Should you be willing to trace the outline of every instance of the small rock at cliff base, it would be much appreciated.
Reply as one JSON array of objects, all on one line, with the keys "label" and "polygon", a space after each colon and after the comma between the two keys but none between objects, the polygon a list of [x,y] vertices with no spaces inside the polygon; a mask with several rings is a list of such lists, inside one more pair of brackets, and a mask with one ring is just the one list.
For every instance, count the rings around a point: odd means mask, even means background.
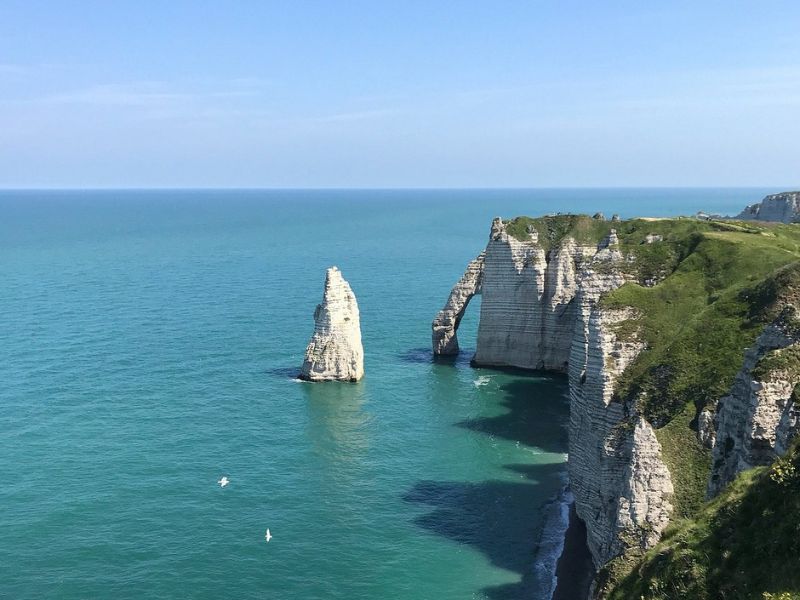
[{"label": "small rock at cliff base", "polygon": [[349,284],[342,276],[336,266],[327,269],[323,299],[314,312],[315,329],[307,349],[299,378],[311,381],[358,381],[364,376],[363,355],[358,304],[355,296]]}]

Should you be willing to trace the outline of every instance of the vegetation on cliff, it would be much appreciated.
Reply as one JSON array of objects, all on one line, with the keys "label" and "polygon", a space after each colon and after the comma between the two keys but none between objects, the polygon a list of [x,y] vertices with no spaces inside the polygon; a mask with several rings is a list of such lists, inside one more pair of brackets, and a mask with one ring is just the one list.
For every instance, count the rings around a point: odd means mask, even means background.
[{"label": "vegetation on cliff", "polygon": [[[631,416],[642,414],[655,428],[673,482],[674,525],[659,546],[643,558],[633,550],[609,563],[598,578],[599,589],[613,598],[659,599],[676,598],[788,598],[800,588],[800,546],[800,509],[797,476],[779,485],[777,473],[799,468],[797,444],[791,456],[769,470],[758,470],[745,474],[718,499],[705,504],[705,493],[711,467],[711,452],[697,439],[698,415],[729,392],[747,350],[766,325],[780,319],[785,326],[800,327],[795,311],[788,307],[800,305],[800,227],[765,223],[684,219],[640,219],[612,222],[567,214],[537,219],[515,219],[506,229],[519,239],[529,239],[531,228],[537,231],[540,244],[553,249],[568,235],[580,243],[597,244],[615,228],[630,281],[600,300],[608,308],[634,307],[634,318],[616,325],[618,337],[635,336],[647,346],[618,380],[613,401],[623,403]],[[800,371],[800,354],[794,347],[766,355],[755,372]]]},{"label": "vegetation on cliff", "polygon": [[744,472],[718,497],[704,506],[694,518],[680,520],[667,530],[661,542],[647,553],[607,595],[610,600],[682,600],[688,598],[699,600],[795,600],[800,598],[800,472],[800,440],[796,440],[786,455],[769,468],[761,467]]},{"label": "vegetation on cliff", "polygon": [[631,402],[658,429],[664,452],[664,458],[671,470],[675,487],[674,505],[679,516],[691,516],[703,501],[709,462],[692,429],[670,425],[676,418],[694,427],[700,411],[727,393],[741,365],[745,348],[749,347],[766,324],[777,318],[781,304],[778,297],[798,285],[800,270],[796,265],[800,233],[789,227],[748,233],[715,230],[691,234],[689,244],[678,242],[687,252],[669,275],[655,287],[643,287],[632,282],[613,292],[604,300],[607,305],[635,306],[638,310],[637,333],[647,342],[647,349],[622,377],[616,390],[617,400]]}]

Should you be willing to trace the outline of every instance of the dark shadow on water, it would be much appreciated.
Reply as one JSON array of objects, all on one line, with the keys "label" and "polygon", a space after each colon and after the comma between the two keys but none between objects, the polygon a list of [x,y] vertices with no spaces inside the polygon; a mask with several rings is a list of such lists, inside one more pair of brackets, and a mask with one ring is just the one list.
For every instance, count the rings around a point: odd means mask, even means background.
[{"label": "dark shadow on water", "polygon": [[565,541],[563,550],[557,564],[557,584],[552,600],[571,600],[575,598],[587,598],[595,572],[591,554],[588,548],[586,525],[577,517],[574,503],[570,506],[569,525],[565,535]]},{"label": "dark shadow on water", "polygon": [[439,365],[465,367],[469,366],[471,359],[475,352],[473,348],[462,348],[458,355],[440,356],[434,355],[430,347],[419,347],[410,349],[400,353],[398,357],[404,362],[415,364],[434,364]]},{"label": "dark shadow on water", "polygon": [[[428,506],[432,510],[414,521],[421,528],[459,543],[470,545],[484,554],[494,566],[519,574],[519,582],[487,587],[482,590],[491,600],[517,600],[534,597],[542,583],[535,578],[534,565],[542,522],[536,516],[552,498],[544,498],[550,489],[554,494],[563,487],[566,465],[562,462],[541,464],[507,464],[504,468],[519,475],[519,481],[450,482],[434,481],[420,481],[402,498],[407,502]],[[507,411],[501,415],[465,420],[454,425],[549,452],[566,452],[569,409],[567,380],[563,376],[512,369],[502,369],[515,378],[494,389],[487,388],[486,394],[503,394],[500,403]]]},{"label": "dark shadow on water", "polygon": [[[471,545],[479,550],[497,567],[520,574],[521,581],[483,589],[489,598],[497,600],[517,600],[530,597],[536,591],[533,566],[538,543],[538,523],[530,517],[543,507],[541,487],[537,483],[525,482],[485,481],[480,483],[420,481],[403,497],[405,501],[431,507],[431,512],[416,519],[415,524],[422,528],[457,542]],[[529,479],[539,481],[549,478],[561,478],[564,464],[531,465],[527,473]]]},{"label": "dark shadow on water", "polygon": [[399,358],[406,362],[418,364],[428,364],[434,362],[434,356],[430,347],[420,347],[409,349],[400,353]]},{"label": "dark shadow on water", "polygon": [[565,452],[567,445],[567,429],[556,424],[567,422],[569,415],[569,406],[566,398],[567,382],[565,378],[557,376],[537,376],[530,373],[528,377],[516,379],[499,387],[504,396],[501,404],[509,410],[505,413],[497,416],[471,419],[457,423],[457,426],[490,435],[514,441],[550,452]]}]

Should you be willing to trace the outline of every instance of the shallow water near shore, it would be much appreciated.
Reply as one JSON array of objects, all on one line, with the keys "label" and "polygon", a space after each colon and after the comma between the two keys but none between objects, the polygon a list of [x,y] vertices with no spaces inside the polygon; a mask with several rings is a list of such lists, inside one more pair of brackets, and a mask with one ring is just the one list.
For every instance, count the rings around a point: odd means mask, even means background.
[{"label": "shallow water near shore", "polygon": [[[2,517],[0,597],[218,598],[222,597],[454,599],[540,598],[550,589],[552,575],[534,569],[545,509],[563,487],[568,412],[566,379],[541,374],[470,368],[480,301],[470,306],[459,333],[464,350],[457,360],[433,362],[430,353],[430,322],[468,262],[484,247],[492,217],[569,211],[664,215],[706,211],[735,212],[770,190],[288,191],[0,192],[0,464]],[[313,309],[321,297],[325,267],[338,265],[359,299],[367,373],[359,384],[308,384],[295,379],[313,324]],[[231,480],[223,490],[215,482],[224,474]],[[274,537],[268,545],[263,538],[267,526]]]}]

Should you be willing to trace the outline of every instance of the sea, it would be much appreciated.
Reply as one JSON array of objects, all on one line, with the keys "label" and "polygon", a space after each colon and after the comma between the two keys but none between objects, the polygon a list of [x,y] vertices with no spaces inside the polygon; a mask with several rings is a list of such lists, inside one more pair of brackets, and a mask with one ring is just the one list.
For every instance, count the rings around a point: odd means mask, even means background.
[{"label": "sea", "polygon": [[[0,191],[0,597],[12,599],[272,598],[306,600],[545,599],[552,593],[564,512],[568,408],[566,379],[548,374],[471,368],[481,299],[471,303],[459,332],[462,352],[455,360],[433,361],[430,348],[431,321],[467,264],[485,247],[492,217],[573,212],[659,216],[713,212],[733,214],[775,189],[535,189],[527,190],[188,190]],[[356,293],[360,305],[366,376],[360,383],[305,383],[296,379],[322,293],[326,267],[337,265]]]}]

